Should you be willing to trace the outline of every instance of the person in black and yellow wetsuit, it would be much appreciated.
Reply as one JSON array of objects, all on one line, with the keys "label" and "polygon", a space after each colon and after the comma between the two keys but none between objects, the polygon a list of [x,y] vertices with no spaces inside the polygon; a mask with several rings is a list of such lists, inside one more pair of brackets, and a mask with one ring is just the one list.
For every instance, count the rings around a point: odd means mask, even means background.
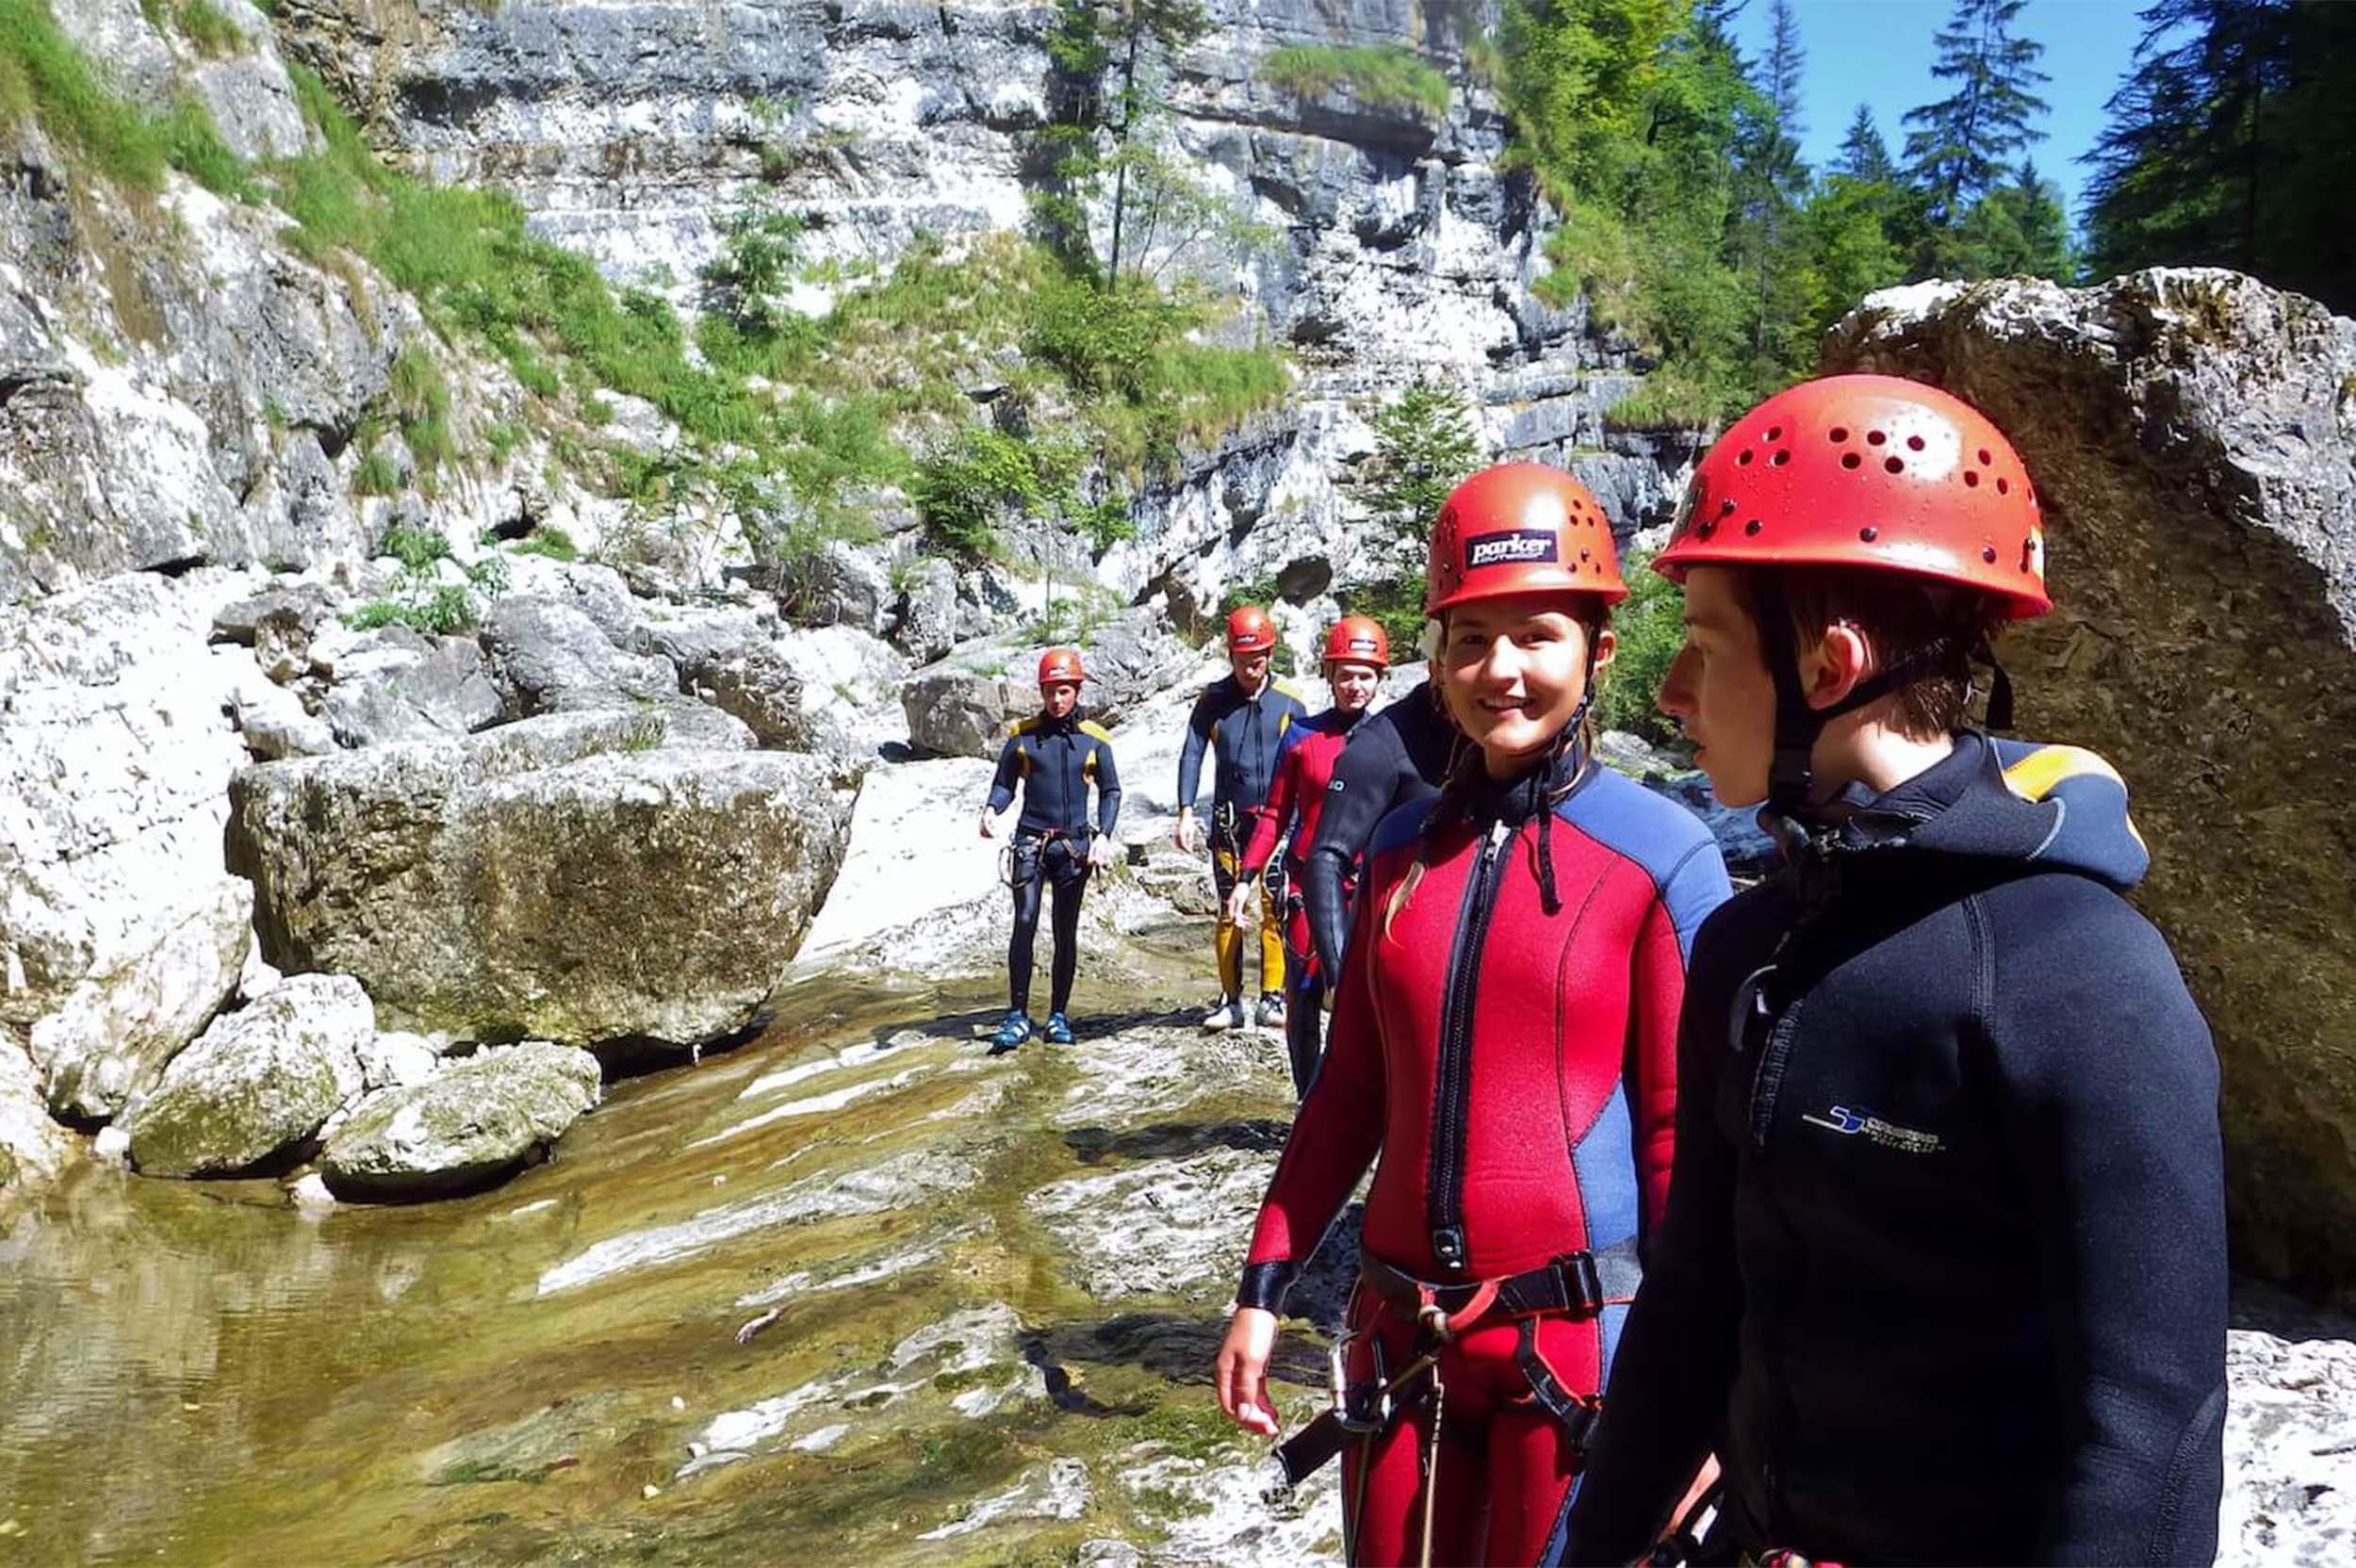
[{"label": "person in black and yellow wetsuit", "polygon": [[[1109,861],[1121,797],[1109,733],[1084,715],[1078,701],[1085,672],[1076,648],[1050,648],[1039,664],[1042,710],[1011,726],[979,825],[984,838],[995,836],[998,818],[1011,804],[1019,782],[1024,805],[1008,849],[1015,915],[1008,953],[1009,1011],[993,1039],[993,1052],[1011,1051],[1032,1037],[1034,1026],[1028,1011],[1035,938],[1044,887],[1052,889],[1053,943],[1051,1010],[1043,1030],[1050,1044],[1069,1044],[1074,1037],[1066,1014],[1076,969],[1076,931],[1085,883],[1089,871]],[[1091,780],[1098,793],[1092,821],[1087,794]]]},{"label": "person in black and yellow wetsuit", "polygon": [[[1266,610],[1246,604],[1229,615],[1226,641],[1232,674],[1205,688],[1193,709],[1179,762],[1175,842],[1184,853],[1195,854],[1194,815],[1206,747],[1217,752],[1211,832],[1214,880],[1219,906],[1215,949],[1221,987],[1220,1002],[1203,1022],[1211,1031],[1240,1027],[1246,1021],[1242,987],[1243,932],[1230,904],[1255,817],[1272,784],[1282,742],[1290,727],[1307,718],[1307,709],[1296,693],[1274,678],[1269,667],[1277,634]],[[1284,1026],[1285,882],[1283,857],[1274,857],[1267,865],[1259,923],[1262,985],[1256,1021],[1266,1028]]]}]

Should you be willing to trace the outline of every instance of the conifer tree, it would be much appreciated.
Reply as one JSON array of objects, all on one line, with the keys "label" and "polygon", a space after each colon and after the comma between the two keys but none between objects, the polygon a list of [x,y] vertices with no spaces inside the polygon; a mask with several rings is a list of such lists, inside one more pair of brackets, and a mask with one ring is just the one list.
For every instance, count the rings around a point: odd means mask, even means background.
[{"label": "conifer tree", "polygon": [[1899,172],[1869,106],[1859,102],[1829,172],[1863,183],[1895,185]]},{"label": "conifer tree", "polygon": [[2348,149],[2356,139],[2356,7],[2315,0],[2158,0],[2140,12],[2145,28],[2129,78],[2108,106],[2113,121],[2088,159],[2097,169],[2088,189],[2087,222],[2093,266],[2105,272],[2161,262],[2228,265],[2318,297],[2341,311],[2356,307],[2356,239],[2336,215],[2347,197]]},{"label": "conifer tree", "polygon": [[2012,158],[2045,135],[2033,124],[2049,107],[2033,89],[2051,78],[2036,67],[2044,45],[2015,34],[2015,26],[2027,0],[1957,0],[1948,25],[1934,36],[1939,54],[1932,74],[1955,87],[1949,98],[1907,111],[1906,156],[1909,174],[1923,198],[1925,217],[1934,233],[1955,225],[1973,203],[1997,186]]},{"label": "conifer tree", "polygon": [[1753,77],[1755,91],[1742,107],[1736,155],[1741,204],[1731,248],[1749,292],[1749,380],[1759,388],[1779,384],[1802,368],[1808,355],[1814,286],[1809,277],[1807,237],[1799,217],[1808,188],[1808,171],[1801,155],[1800,92],[1805,55],[1791,0],[1772,0],[1769,44]]}]

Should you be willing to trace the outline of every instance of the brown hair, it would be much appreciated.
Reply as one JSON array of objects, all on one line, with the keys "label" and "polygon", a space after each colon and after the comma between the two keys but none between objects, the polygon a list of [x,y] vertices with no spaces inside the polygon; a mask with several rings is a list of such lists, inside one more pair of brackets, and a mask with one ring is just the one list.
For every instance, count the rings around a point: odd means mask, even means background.
[{"label": "brown hair", "polygon": [[[1875,669],[1909,659],[1923,660],[1924,674],[1880,700],[1890,705],[1891,727],[1912,741],[1933,741],[1966,725],[1973,694],[1972,658],[2007,620],[2001,607],[1983,595],[1892,572],[1867,567],[1802,567],[1775,569],[1799,652],[1815,646],[1833,627],[1846,625],[1864,640]],[[1757,622],[1756,568],[1735,573],[1736,596]]]}]

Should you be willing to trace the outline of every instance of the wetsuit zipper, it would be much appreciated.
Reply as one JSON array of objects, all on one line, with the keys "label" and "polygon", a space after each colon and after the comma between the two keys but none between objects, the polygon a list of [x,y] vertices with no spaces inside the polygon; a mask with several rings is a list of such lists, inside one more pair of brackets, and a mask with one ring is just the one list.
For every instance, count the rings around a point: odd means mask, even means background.
[{"label": "wetsuit zipper", "polygon": [[1463,1147],[1470,1098],[1469,1066],[1474,1005],[1481,954],[1493,908],[1501,848],[1513,836],[1514,826],[1501,820],[1492,825],[1467,884],[1451,953],[1441,1027],[1429,1179],[1432,1248],[1436,1261],[1447,1270],[1463,1270],[1468,1258],[1462,1205]]}]

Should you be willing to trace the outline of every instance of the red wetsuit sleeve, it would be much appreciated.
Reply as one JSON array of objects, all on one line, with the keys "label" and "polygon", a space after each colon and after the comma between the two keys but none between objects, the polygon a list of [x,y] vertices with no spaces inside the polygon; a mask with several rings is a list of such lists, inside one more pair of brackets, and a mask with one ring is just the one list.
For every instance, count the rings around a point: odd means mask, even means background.
[{"label": "red wetsuit sleeve", "polygon": [[1239,1304],[1277,1310],[1295,1272],[1314,1249],[1380,1150],[1385,1114],[1386,1080],[1373,998],[1371,953],[1381,923],[1379,906],[1370,906],[1367,918],[1357,922],[1331,1023],[1325,1057],[1309,1095],[1301,1107],[1260,1210],[1237,1298]]},{"label": "red wetsuit sleeve", "polygon": [[1240,877],[1246,881],[1258,874],[1275,854],[1277,844],[1293,813],[1304,748],[1297,743],[1284,747],[1265,802],[1255,811],[1255,825],[1241,860]]}]

